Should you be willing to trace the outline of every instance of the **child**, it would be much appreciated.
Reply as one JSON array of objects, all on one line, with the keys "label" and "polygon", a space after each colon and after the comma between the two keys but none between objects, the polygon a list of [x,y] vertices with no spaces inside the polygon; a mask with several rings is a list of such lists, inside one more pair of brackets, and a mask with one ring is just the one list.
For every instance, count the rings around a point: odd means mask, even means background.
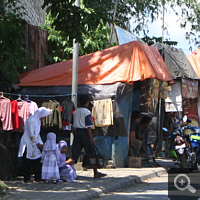
[{"label": "child", "polygon": [[42,164],[42,179],[45,180],[45,183],[49,183],[50,180],[53,180],[53,182],[55,185],[60,178],[59,169],[59,167],[58,166],[60,158],[60,153],[58,147],[56,143],[56,137],[55,133],[51,132],[47,134],[47,139],[44,145],[44,148],[43,148],[41,160]]},{"label": "child", "polygon": [[62,140],[58,143],[58,147],[60,151],[60,162],[59,167],[60,175],[61,179],[62,179],[67,182],[75,182],[73,181],[77,178],[75,169],[73,165],[74,163],[72,159],[70,157],[66,162],[66,155],[65,155],[67,151],[67,143],[63,140]]}]

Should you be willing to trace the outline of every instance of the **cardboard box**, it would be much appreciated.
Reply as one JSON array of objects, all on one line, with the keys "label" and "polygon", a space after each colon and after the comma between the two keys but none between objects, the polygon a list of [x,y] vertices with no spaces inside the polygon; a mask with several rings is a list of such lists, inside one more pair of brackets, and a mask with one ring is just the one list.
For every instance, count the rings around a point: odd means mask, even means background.
[{"label": "cardboard box", "polygon": [[135,157],[129,156],[129,167],[132,168],[136,168],[141,167],[141,157]]}]

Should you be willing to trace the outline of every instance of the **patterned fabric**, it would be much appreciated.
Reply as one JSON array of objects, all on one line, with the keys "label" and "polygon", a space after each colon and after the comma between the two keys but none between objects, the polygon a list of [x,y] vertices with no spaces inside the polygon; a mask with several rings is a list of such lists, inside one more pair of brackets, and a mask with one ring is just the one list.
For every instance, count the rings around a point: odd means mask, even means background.
[{"label": "patterned fabric", "polygon": [[43,163],[42,166],[42,179],[46,180],[53,179],[60,179],[59,168],[58,166],[60,162],[60,152],[58,147],[56,143],[56,135],[53,133],[51,132],[47,134],[47,140],[45,143],[42,153],[41,162]]},{"label": "patterned fabric", "polygon": [[59,152],[58,147],[56,150],[53,151],[43,152],[42,155],[41,159],[42,157],[41,163],[42,161],[42,179],[47,180],[54,179],[58,179],[56,180],[60,179],[59,169],[58,165],[59,161]]},{"label": "patterned fabric", "polygon": [[92,109],[92,117],[94,117],[94,125],[97,127],[102,127],[106,126],[113,125],[113,111],[112,102],[110,98],[102,100],[94,101],[94,105]]}]

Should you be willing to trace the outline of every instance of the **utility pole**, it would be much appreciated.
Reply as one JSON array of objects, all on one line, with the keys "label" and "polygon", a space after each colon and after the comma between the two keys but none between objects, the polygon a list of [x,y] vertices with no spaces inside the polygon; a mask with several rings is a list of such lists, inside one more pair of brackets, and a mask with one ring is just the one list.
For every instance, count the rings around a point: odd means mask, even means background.
[{"label": "utility pole", "polygon": [[163,13],[162,22],[162,58],[163,56],[163,44],[164,38],[165,24],[165,0],[162,0]]},{"label": "utility pole", "polygon": [[[77,109],[77,101],[78,85],[78,66],[79,50],[79,43],[75,41],[77,40],[75,38],[73,41],[73,56],[72,73],[72,92],[71,99],[74,103],[74,104]],[[75,6],[80,7],[80,0],[76,0],[75,2]]]},{"label": "utility pole", "polygon": [[[113,16],[113,21],[114,21],[116,16],[117,8],[119,1],[120,0],[116,0],[115,4],[115,8]],[[112,24],[111,34],[109,43],[109,47],[111,47],[111,43],[114,29],[114,24]]]}]

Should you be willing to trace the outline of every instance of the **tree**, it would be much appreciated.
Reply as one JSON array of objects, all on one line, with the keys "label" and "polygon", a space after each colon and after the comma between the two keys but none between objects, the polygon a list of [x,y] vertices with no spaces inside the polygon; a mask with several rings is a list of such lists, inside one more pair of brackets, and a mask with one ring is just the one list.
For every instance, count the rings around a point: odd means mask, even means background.
[{"label": "tree", "polygon": [[110,12],[111,8],[110,2],[106,0],[97,0],[93,1],[89,0],[82,1],[81,8],[74,5],[75,0],[59,0],[61,1],[53,0],[44,0],[43,8],[47,6],[47,13],[51,13],[51,15],[54,20],[52,24],[56,31],[60,31],[60,34],[64,40],[68,40],[72,44],[73,39],[81,43],[85,42],[84,41],[82,36],[84,35],[89,36],[91,31],[96,31],[99,26],[101,27],[108,22],[111,22],[111,16]]},{"label": "tree", "polygon": [[[162,43],[162,38],[163,37],[154,37],[150,38],[149,36],[146,36],[141,39],[148,44],[150,46],[158,42],[161,43]],[[175,46],[179,43],[176,41],[164,40],[166,41],[163,41],[164,44],[171,46]]]},{"label": "tree", "polygon": [[23,10],[23,6],[17,6],[18,0],[11,0],[6,3],[1,2],[0,5],[0,61],[0,72],[1,76],[0,83],[0,91],[7,91],[11,89],[12,84],[16,83],[19,78],[19,73],[23,72],[25,66],[27,66],[26,58],[25,41],[25,36],[26,32],[25,25],[25,21],[21,17]]},{"label": "tree", "polygon": [[[44,0],[44,4],[43,7],[48,6],[47,12],[51,14],[52,21],[51,22],[51,26],[48,30],[52,29],[50,33],[49,39],[55,43],[52,47],[53,55],[55,61],[71,58],[72,48],[72,42],[75,37],[80,44],[81,55],[109,47],[107,45],[108,31],[105,27],[105,25],[114,23],[121,27],[137,34],[143,33],[145,37],[148,37],[149,28],[148,25],[152,22],[163,16],[163,9],[166,10],[165,5],[168,4],[177,15],[180,14],[180,26],[185,27],[190,21],[191,25],[191,32],[186,33],[187,38],[190,42],[194,41],[197,45],[199,42],[198,35],[198,31],[200,31],[199,22],[200,9],[197,0],[120,0],[117,8],[117,12],[114,22],[112,19],[115,6],[115,1],[111,0],[97,0],[93,1],[89,0],[82,0],[80,8],[74,5],[75,0],[63,0],[59,1],[55,0]],[[102,40],[99,48],[93,48],[97,43],[97,47],[100,43],[100,40]],[[86,41],[93,45],[87,48]],[[181,9],[181,13],[176,12],[177,7]],[[59,54],[59,50],[63,54],[62,58]],[[53,61],[51,55],[49,60]],[[59,41],[57,46],[55,41]]]},{"label": "tree", "polygon": [[[46,59],[51,63],[58,62],[70,59],[72,58],[72,53],[73,49],[69,37],[63,37],[63,34],[59,31],[55,30],[55,26],[53,26],[54,18],[53,19],[50,12],[46,17],[46,25],[42,27],[42,28],[47,30],[48,34],[48,46],[49,52],[47,56],[46,54]],[[88,32],[86,36],[83,32],[81,37],[83,41],[79,46],[79,54],[80,56],[108,48],[110,35],[111,30],[107,26],[103,24],[103,21],[100,21],[101,25],[99,25],[96,29],[96,30]]]}]

